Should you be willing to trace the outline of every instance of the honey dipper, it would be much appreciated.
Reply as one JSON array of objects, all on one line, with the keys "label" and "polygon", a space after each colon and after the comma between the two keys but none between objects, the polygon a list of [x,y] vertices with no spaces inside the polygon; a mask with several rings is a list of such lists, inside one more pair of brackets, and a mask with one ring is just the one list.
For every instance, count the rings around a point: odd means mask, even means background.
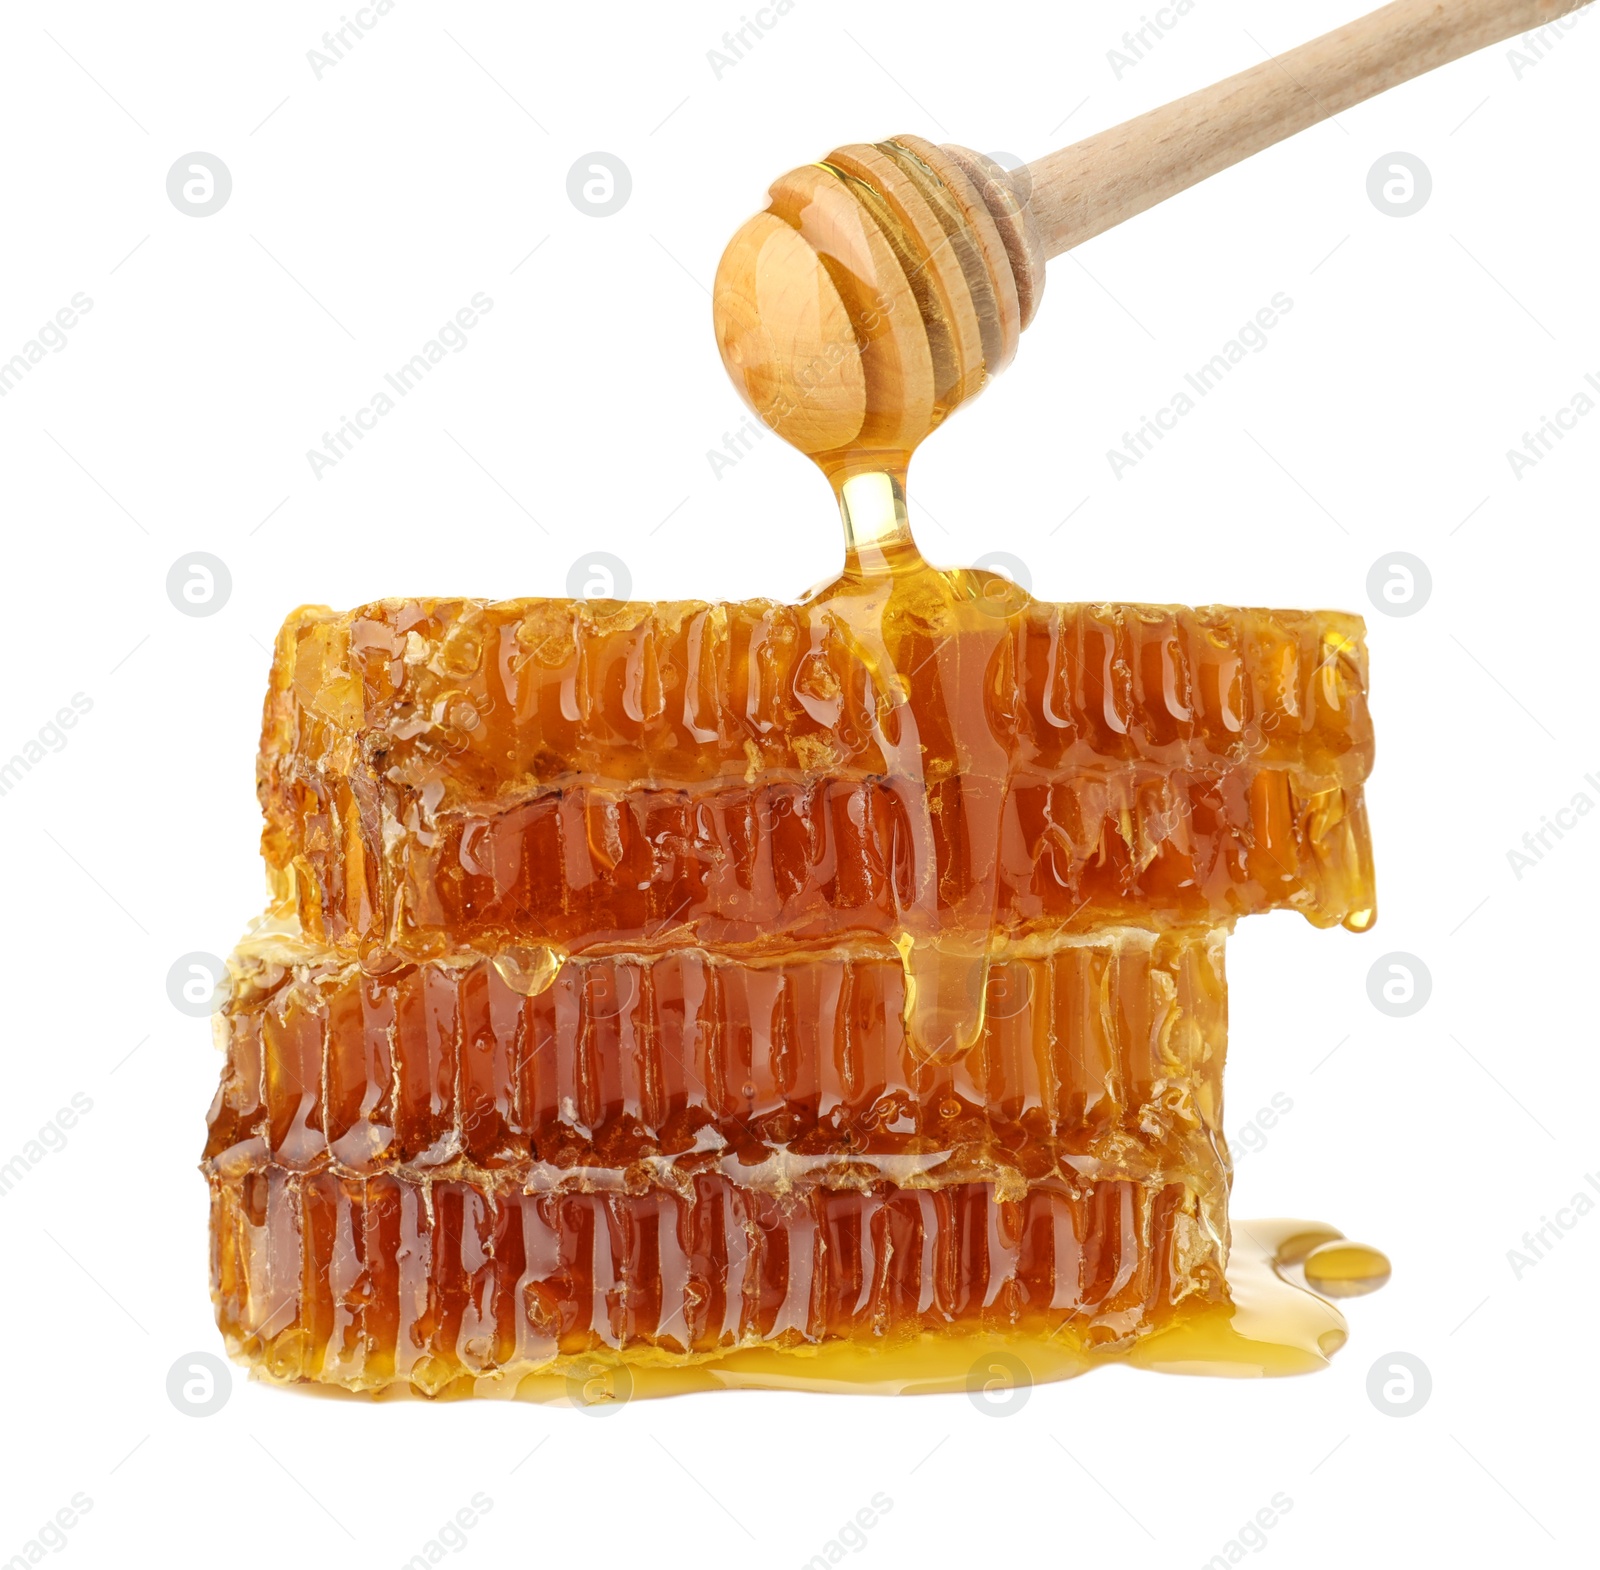
[{"label": "honey dipper", "polygon": [[771,205],[740,228],[721,259],[714,294],[715,330],[725,365],[744,398],[769,426],[817,462],[838,486],[855,473],[902,470],[916,444],[1007,365],[1040,303],[1046,262],[1208,177],[1339,112],[1446,63],[1582,9],[1586,0],[1401,0],[1207,88],[1008,172],[978,153],[905,135],[875,145],[849,144],[771,185]]}]

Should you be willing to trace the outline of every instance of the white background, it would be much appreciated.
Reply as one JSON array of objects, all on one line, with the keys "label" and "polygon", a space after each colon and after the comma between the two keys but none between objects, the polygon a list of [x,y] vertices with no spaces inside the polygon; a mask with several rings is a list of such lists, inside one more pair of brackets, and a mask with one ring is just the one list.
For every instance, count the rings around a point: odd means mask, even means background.
[{"label": "white background", "polygon": [[[560,8],[402,0],[320,81],[308,61],[338,4],[71,6],[20,1],[3,14],[0,357],[10,357],[79,290],[94,307],[0,405],[5,641],[0,754],[10,755],[80,691],[93,710],[1,803],[7,1000],[0,1161],[80,1092],[94,1108],[0,1203],[4,1404],[0,1557],[16,1554],[76,1491],[94,1502],[56,1553],[74,1563],[275,1564],[403,1564],[477,1491],[494,1501],[460,1555],[481,1562],[802,1566],[878,1491],[894,1502],[861,1551],[874,1563],[1203,1565],[1277,1492],[1294,1504],[1253,1555],[1277,1563],[1591,1564],[1595,1378],[1590,1352],[1600,1218],[1584,1217],[1517,1280],[1506,1254],[1600,1170],[1592,974],[1599,817],[1587,817],[1519,880],[1506,853],[1600,773],[1593,677],[1598,412],[1518,480],[1505,451],[1598,375],[1594,78],[1600,22],[1585,19],[1521,79],[1500,47],[1343,115],[1052,263],[1042,310],[1005,378],[932,440],[912,471],[913,516],[929,556],[953,564],[999,548],[1025,559],[1041,597],[1348,607],[1368,614],[1379,761],[1370,791],[1382,900],[1375,934],[1319,933],[1290,915],[1245,922],[1231,947],[1230,1133],[1281,1091],[1294,1109],[1239,1168],[1234,1213],[1323,1218],[1393,1255],[1392,1285],[1349,1309],[1353,1339],[1327,1372],[1280,1382],[1174,1379],[1116,1369],[1043,1389],[1003,1422],[958,1397],[888,1400],[754,1393],[635,1403],[603,1421],[556,1407],[312,1400],[236,1377],[227,1406],[203,1421],[173,1409],[164,1382],[180,1355],[220,1349],[206,1292],[202,1122],[219,1070],[207,1027],[167,1002],[167,969],[185,951],[225,952],[262,899],[252,769],[269,643],[290,608],[405,593],[558,594],[583,551],[623,557],[639,596],[794,595],[838,566],[841,541],[826,483],[773,438],[717,480],[705,454],[745,418],[715,355],[707,291],[722,246],[778,174],[837,145],[907,131],[1028,158],[1145,110],[1349,19],[1353,0],[1203,0],[1120,82],[1107,60],[1138,5],[897,6],[802,0],[720,80],[705,57],[740,19],[738,2]],[[1105,453],[1279,290],[1295,302],[1268,342],[1134,471],[1115,479]],[[304,455],[479,290],[494,301],[467,344],[320,481]],[[178,615],[164,592],[169,566],[197,548],[228,563],[232,599],[207,620]],[[1420,1014],[1391,1020],[1367,1001],[1367,969],[1390,949],[1422,957],[1434,989]],[[566,196],[567,169],[597,148],[628,164],[634,193],[615,217],[580,214]],[[1429,165],[1435,190],[1416,217],[1381,215],[1365,189],[1374,160],[1401,149]],[[181,215],[164,188],[173,161],[201,149],[228,164],[233,196],[214,217]],[[1434,1383],[1426,1408],[1397,1420],[1368,1401],[1367,1370],[1394,1349],[1422,1358]],[[1404,620],[1368,604],[1368,569],[1397,549],[1429,564],[1432,599]]]}]

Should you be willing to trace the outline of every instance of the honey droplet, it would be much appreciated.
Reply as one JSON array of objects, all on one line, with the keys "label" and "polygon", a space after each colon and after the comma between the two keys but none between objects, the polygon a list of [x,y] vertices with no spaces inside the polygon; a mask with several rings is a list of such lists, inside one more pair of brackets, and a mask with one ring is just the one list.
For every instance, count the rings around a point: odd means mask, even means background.
[{"label": "honey droplet", "polygon": [[493,955],[492,963],[499,976],[511,990],[525,997],[533,997],[545,991],[552,983],[561,966],[561,956],[549,946],[538,945],[530,947],[510,946]]},{"label": "honey droplet", "polygon": [[1273,1252],[1276,1264],[1289,1265],[1297,1264],[1304,1260],[1315,1250],[1330,1243],[1343,1241],[1344,1235],[1334,1227],[1322,1225],[1311,1224],[1298,1229],[1278,1243]]},{"label": "honey droplet", "polygon": [[1380,1288],[1391,1278],[1391,1263],[1383,1253],[1366,1245],[1341,1239],[1318,1246],[1305,1258],[1304,1271],[1307,1285],[1324,1296],[1338,1298],[1364,1295]]}]

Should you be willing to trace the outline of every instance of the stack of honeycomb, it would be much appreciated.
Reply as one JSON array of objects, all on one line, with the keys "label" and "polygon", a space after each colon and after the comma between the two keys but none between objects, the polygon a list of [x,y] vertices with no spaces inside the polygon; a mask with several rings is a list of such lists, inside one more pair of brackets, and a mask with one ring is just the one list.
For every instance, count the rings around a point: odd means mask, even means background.
[{"label": "stack of honeycomb", "polygon": [[232,960],[223,1075],[209,1123],[213,1298],[230,1349],[274,1376],[363,1388],[501,1385],[594,1358],[683,1367],[753,1347],[792,1351],[995,1333],[1115,1350],[1226,1294],[1228,1158],[1220,1123],[1226,1023],[1223,941],[1239,915],[1294,908],[1318,925],[1367,926],[1375,910],[1362,787],[1372,759],[1361,622],[1341,614],[1038,603],[1027,596],[900,598],[887,610],[835,589],[796,605],[428,599],[296,612],[277,641],[257,772],[272,902]]}]

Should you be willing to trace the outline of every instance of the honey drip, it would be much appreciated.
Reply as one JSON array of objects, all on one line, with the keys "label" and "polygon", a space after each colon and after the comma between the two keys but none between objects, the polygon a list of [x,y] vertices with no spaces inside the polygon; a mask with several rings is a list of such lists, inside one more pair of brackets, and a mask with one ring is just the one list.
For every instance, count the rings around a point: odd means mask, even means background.
[{"label": "honey drip", "polygon": [[[1112,1361],[1176,1372],[1293,1373],[1319,1366],[1346,1336],[1333,1303],[1388,1279],[1383,1257],[1310,1222],[1228,1224],[1229,1157],[1222,1131],[1226,936],[1239,916],[1278,908],[1363,931],[1376,913],[1362,788],[1373,757],[1361,622],[1338,613],[1041,603],[1002,576],[928,566],[908,524],[904,482],[911,451],[1014,347],[1019,297],[958,245],[924,253],[918,233],[954,233],[941,180],[966,178],[938,148],[901,139],[787,176],[749,235],[740,294],[719,339],[748,396],[829,475],[846,530],[844,571],[795,605],[402,599],[291,615],[275,650],[258,766],[270,908],[236,952],[220,1031],[227,1058],[208,1124],[213,1296],[227,1346],[269,1377],[359,1390],[599,1399],[741,1385],[910,1391],[964,1388],[983,1358],[1004,1350],[1040,1381]],[[764,267],[792,264],[802,239],[818,260],[814,296],[767,292],[860,354],[771,390]]]}]

